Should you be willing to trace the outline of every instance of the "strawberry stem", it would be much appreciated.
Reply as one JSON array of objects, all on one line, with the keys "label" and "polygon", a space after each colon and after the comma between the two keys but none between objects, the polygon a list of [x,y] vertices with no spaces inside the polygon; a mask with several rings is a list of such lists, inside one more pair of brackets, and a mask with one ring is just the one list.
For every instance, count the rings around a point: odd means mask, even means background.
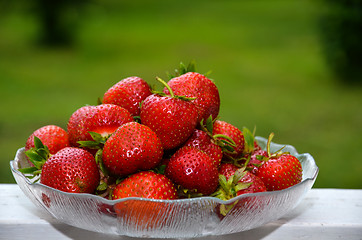
[{"label": "strawberry stem", "polygon": [[276,158],[284,154],[289,154],[289,152],[282,152],[282,151],[286,146],[281,147],[281,148],[273,153],[271,153],[271,149],[270,148],[271,142],[274,136],[274,133],[271,133],[268,138],[267,145],[267,150],[268,158]]},{"label": "strawberry stem", "polygon": [[175,96],[171,88],[170,87],[165,81],[158,77],[156,77],[156,80],[163,84],[168,90],[170,94],[170,95],[173,99]]},{"label": "strawberry stem", "polygon": [[[196,99],[196,97],[177,96],[174,93],[171,88],[165,81],[158,77],[156,77],[156,81],[157,80],[163,84],[168,90],[169,91],[169,95],[168,95],[169,97],[183,100],[184,101],[191,101]],[[162,93],[155,91],[153,92],[162,96],[167,96],[165,93],[161,92]]]},{"label": "strawberry stem", "polygon": [[272,140],[274,136],[274,135],[273,131],[272,134],[271,132],[268,138],[267,145],[267,151],[268,157],[271,157],[271,153],[270,146]]},{"label": "strawberry stem", "polygon": [[[213,135],[213,138],[217,140],[218,139],[224,143],[229,145],[233,147],[236,147],[237,146],[234,140],[230,137],[226,135],[222,134],[217,134]],[[223,138],[225,139],[220,139]]]}]

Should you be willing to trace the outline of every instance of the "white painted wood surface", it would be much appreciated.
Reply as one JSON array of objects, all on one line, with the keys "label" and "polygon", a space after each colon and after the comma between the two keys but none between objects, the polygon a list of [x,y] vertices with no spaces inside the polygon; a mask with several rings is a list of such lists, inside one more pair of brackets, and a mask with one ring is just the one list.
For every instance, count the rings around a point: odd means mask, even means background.
[{"label": "white painted wood surface", "polygon": [[[276,221],[255,229],[239,233],[221,236],[214,236],[197,238],[201,240],[214,240],[218,239],[225,240],[253,240],[257,239],[270,240],[291,240],[296,239],[319,240],[332,240],[336,239],[357,240],[362,240],[362,190],[330,189],[312,189],[297,207],[292,211],[280,219]],[[37,239],[52,240],[73,239],[80,240],[85,239],[89,240],[93,239],[112,240],[125,240],[138,239],[122,236],[105,235],[80,229],[61,223],[45,212],[35,207],[21,191],[17,185],[13,184],[0,184],[0,240],[13,240],[24,239],[28,240]]]}]

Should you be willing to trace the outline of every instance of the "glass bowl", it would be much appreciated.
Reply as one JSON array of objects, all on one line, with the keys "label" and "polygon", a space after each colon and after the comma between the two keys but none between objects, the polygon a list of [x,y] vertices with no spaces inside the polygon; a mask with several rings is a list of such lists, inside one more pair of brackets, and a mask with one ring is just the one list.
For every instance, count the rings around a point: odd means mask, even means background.
[{"label": "glass bowl", "polygon": [[[245,194],[226,201],[211,197],[202,197],[189,199],[171,200],[156,200],[140,198],[128,198],[116,200],[109,200],[96,195],[68,193],[51,188],[39,183],[34,183],[17,170],[27,165],[24,147],[18,150],[14,160],[10,162],[12,172],[17,183],[24,193],[35,205],[46,210],[55,218],[64,223],[87,230],[103,233],[136,237],[165,238],[187,238],[214,235],[221,235],[244,231],[258,227],[280,218],[296,206],[313,186],[319,171],[313,157],[307,153],[299,154],[293,146],[287,145],[283,150],[289,152],[298,158],[302,165],[303,171],[303,179],[301,183],[280,191]],[[226,216],[221,215],[219,210],[222,205],[233,206]],[[257,137],[255,138],[264,150],[267,142],[265,138]],[[271,152],[277,151],[285,145],[271,143]]]}]

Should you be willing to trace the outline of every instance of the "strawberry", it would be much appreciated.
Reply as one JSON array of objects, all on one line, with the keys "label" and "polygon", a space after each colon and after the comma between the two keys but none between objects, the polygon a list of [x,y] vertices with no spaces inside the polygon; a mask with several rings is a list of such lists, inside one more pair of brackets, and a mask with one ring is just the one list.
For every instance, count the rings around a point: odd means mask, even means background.
[{"label": "strawberry", "polygon": [[25,145],[25,149],[26,151],[30,149],[35,147],[34,142],[34,136],[38,137],[43,143],[45,145],[48,147],[50,154],[54,154],[60,150],[66,147],[70,147],[69,141],[68,134],[65,130],[58,126],[54,125],[48,125],[40,128],[34,131],[28,138]]},{"label": "strawberry", "polygon": [[302,181],[302,167],[300,162],[295,156],[291,155],[287,152],[283,152],[280,150],[273,154],[270,153],[270,144],[274,135],[275,134],[271,133],[268,139],[267,149],[268,157],[264,160],[265,162],[257,169],[256,174],[259,178],[260,177],[265,184],[268,191],[272,191],[285,189],[294,185]]},{"label": "strawberry", "polygon": [[233,152],[236,145],[233,139],[226,135],[222,134],[214,134],[214,128],[213,130],[215,120],[212,119],[212,115],[208,117],[205,123],[203,118],[198,126],[202,129],[195,129],[194,133],[188,140],[184,145],[192,146],[198,148],[208,154],[214,161],[214,162],[218,168],[223,157],[223,153],[228,152]]},{"label": "strawberry", "polygon": [[130,122],[120,126],[108,139],[105,143],[103,148],[102,159],[104,165],[109,172],[114,175],[125,176],[136,172],[139,170],[148,170],[156,167],[161,162],[163,154],[162,144],[155,132],[154,132],[147,126],[134,122]]},{"label": "strawberry", "polygon": [[174,183],[181,186],[181,187],[190,191],[194,191],[203,195],[208,195],[214,192],[218,185],[218,170],[210,156],[198,149],[190,146],[185,146],[176,151],[176,153],[171,157],[167,166],[165,170],[165,175],[171,179]]},{"label": "strawberry", "polygon": [[[159,137],[165,150],[173,149],[180,146],[182,144],[190,137],[196,127],[197,123],[198,115],[196,106],[189,99],[182,96],[175,96],[170,88],[170,95],[160,94],[153,94],[146,98],[142,104],[140,116],[142,124],[149,126]],[[159,81],[166,85],[167,85],[164,81],[158,78]]]},{"label": "strawberry", "polygon": [[95,106],[85,106],[78,109],[73,113],[68,122],[68,130],[69,138],[71,146],[78,147],[80,146],[79,141],[92,141],[93,139],[89,132],[94,132],[99,133],[102,137],[107,137],[111,134],[120,126],[125,123],[129,122],[134,121],[130,113],[125,109],[119,106],[112,104],[102,104]]},{"label": "strawberry", "polygon": [[216,144],[212,137],[210,137],[207,133],[207,132],[197,129],[195,129],[191,137],[185,142],[184,146],[191,146],[199,149],[203,151],[210,156],[213,160],[214,165],[218,168],[221,162],[222,156],[223,156],[222,149],[219,145]]},{"label": "strawberry", "polygon": [[99,171],[93,156],[87,151],[83,149],[71,147],[66,147],[49,157],[43,166],[41,172],[40,182],[46,185],[62,191],[76,193],[94,193],[94,192],[98,185],[100,180]]},{"label": "strawberry", "polygon": [[298,159],[294,156],[289,154],[279,154],[276,156],[271,158],[263,164],[259,168],[255,174],[262,179],[266,186],[268,191],[281,190],[292,186],[302,181],[302,169],[301,164]]},{"label": "strawberry", "polygon": [[244,136],[242,131],[235,126],[227,122],[219,120],[214,121],[213,130],[213,134],[216,135],[225,135],[232,139],[235,144],[235,146],[233,146],[233,151],[231,152],[228,151],[224,152],[224,155],[231,158],[239,158],[243,153],[245,145],[245,141]]},{"label": "strawberry", "polygon": [[129,77],[122,80],[117,83],[110,88],[104,93],[103,102],[105,104],[113,104],[118,105],[126,109],[134,116],[139,116],[140,112],[140,105],[143,100],[151,94],[151,89],[147,83],[147,82],[140,78],[135,76]]},{"label": "strawberry", "polygon": [[116,216],[120,222],[128,222],[128,230],[133,229],[137,231],[142,230],[151,231],[154,229],[161,229],[161,227],[165,227],[165,223],[171,222],[175,219],[172,219],[173,214],[168,214],[172,209],[175,205],[171,203],[162,202],[158,202],[150,200],[147,201],[143,200],[135,200],[133,199],[120,202],[115,204],[113,208],[107,215]]},{"label": "strawberry", "polygon": [[112,193],[112,199],[117,199],[129,197],[138,197],[156,199],[177,199],[177,192],[175,187],[171,180],[162,174],[157,173],[150,171],[142,171],[131,175],[117,184]]},{"label": "strawberry", "polygon": [[[139,197],[153,199],[162,199],[166,200],[171,199],[177,199],[177,192],[173,183],[168,178],[161,174],[150,171],[143,171],[131,175],[117,184],[112,194],[112,199],[117,199],[129,197]],[[118,217],[132,223],[132,226],[135,226],[139,229],[146,229],[155,228],[164,222],[164,218],[169,216],[164,214],[168,209],[167,203],[148,201],[129,200],[114,204],[114,210]]]},{"label": "strawberry", "polygon": [[[205,76],[199,73],[195,72],[188,72],[180,76],[172,78],[168,83],[174,94],[178,95],[182,95],[191,98],[195,98],[193,101],[197,107],[199,115],[198,122],[199,122],[203,119],[205,120],[211,115],[214,120],[218,116],[220,107],[220,98],[218,89],[213,81],[212,81]],[[169,94],[170,93],[169,89],[164,88],[164,93]]]}]

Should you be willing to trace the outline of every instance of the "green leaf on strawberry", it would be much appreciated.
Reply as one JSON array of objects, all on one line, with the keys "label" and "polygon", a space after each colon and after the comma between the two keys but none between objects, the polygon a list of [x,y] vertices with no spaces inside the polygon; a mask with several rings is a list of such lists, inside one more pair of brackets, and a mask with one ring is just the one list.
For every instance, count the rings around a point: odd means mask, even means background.
[{"label": "green leaf on strawberry", "polygon": [[34,136],[34,145],[35,147],[28,150],[25,153],[29,160],[33,165],[32,167],[22,168],[18,170],[23,173],[28,175],[27,177],[31,179],[39,175],[40,175],[42,167],[50,156],[51,155],[47,146],[46,147],[38,137]]},{"label": "green leaf on strawberry", "polygon": [[175,72],[173,74],[167,73],[169,79],[171,79],[175,77],[177,77],[189,72],[196,72],[196,63],[193,59],[187,66],[182,62],[180,62],[180,64],[178,68],[174,70]]},{"label": "green leaf on strawberry", "polygon": [[245,143],[244,148],[244,153],[252,153],[254,150],[254,144],[255,140],[254,135],[248,128],[245,127],[244,126],[242,131],[244,136]]},{"label": "green leaf on strawberry", "polygon": [[104,137],[100,134],[95,132],[89,131],[89,133],[93,139],[93,141],[78,141],[79,147],[85,148],[96,149],[101,149],[105,143],[108,138],[109,137]]}]

